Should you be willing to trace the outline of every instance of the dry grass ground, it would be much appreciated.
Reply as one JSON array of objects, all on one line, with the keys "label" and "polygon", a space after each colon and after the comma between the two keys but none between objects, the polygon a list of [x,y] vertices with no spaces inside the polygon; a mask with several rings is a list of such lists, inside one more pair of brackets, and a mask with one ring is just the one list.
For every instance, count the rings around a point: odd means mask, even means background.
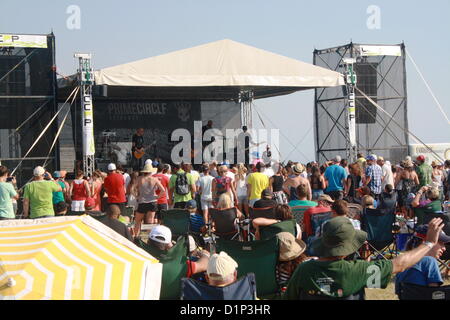
[{"label": "dry grass ground", "polygon": [[[396,294],[395,293],[395,288],[394,279],[393,279],[386,289],[366,289],[366,300],[398,300],[398,298]],[[444,285],[450,285],[450,280],[445,280]]]}]

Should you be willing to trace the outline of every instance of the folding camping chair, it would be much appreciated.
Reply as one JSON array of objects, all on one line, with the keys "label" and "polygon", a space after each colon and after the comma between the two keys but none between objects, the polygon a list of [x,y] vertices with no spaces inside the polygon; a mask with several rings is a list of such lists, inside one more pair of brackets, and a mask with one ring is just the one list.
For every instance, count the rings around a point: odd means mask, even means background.
[{"label": "folding camping chair", "polygon": [[424,215],[425,217],[426,212],[425,208],[415,207],[417,208],[413,208],[414,217],[418,218],[417,219],[416,225],[422,225],[424,220]]},{"label": "folding camping chair", "polygon": [[173,240],[177,239],[179,236],[188,234],[190,230],[190,214],[188,210],[184,209],[172,209],[168,210],[162,210],[161,213],[162,224],[168,227],[171,231]]},{"label": "folding camping chair", "polygon": [[399,300],[450,300],[450,286],[433,287],[423,286],[402,282],[404,283],[400,283],[399,294]]},{"label": "folding camping chair", "polygon": [[215,229],[214,233],[217,237],[229,240],[239,239],[240,235],[240,229],[237,223],[238,218],[237,217],[237,212],[236,208],[222,209],[211,208],[209,211],[214,228]]},{"label": "folding camping chair", "polygon": [[287,220],[267,226],[262,227],[261,226],[259,231],[260,233],[260,239],[262,240],[266,240],[271,238],[282,232],[288,232],[294,235],[294,237],[297,237],[296,222],[293,218],[292,220]]},{"label": "folding camping chair", "polygon": [[[385,255],[389,253],[392,255],[398,255],[398,251],[396,245],[396,237],[393,231],[395,219],[394,209],[388,210],[372,209],[366,208],[363,212],[361,217],[362,219],[362,230],[366,231],[368,235],[367,241],[369,245],[365,248],[369,255],[370,256],[377,253],[377,258],[381,256],[383,259],[387,259]],[[394,248],[390,249],[391,245]]]},{"label": "folding camping chair", "polygon": [[229,255],[238,263],[238,278],[252,272],[255,274],[257,289],[257,294],[259,298],[268,298],[279,294],[280,290],[276,278],[276,266],[278,262],[279,248],[277,237],[273,237],[267,240],[260,240],[249,242],[244,242],[232,241],[221,239],[217,239],[217,252],[225,251]]},{"label": "folding camping chair", "polygon": [[293,206],[295,207],[291,207],[291,210],[294,218],[299,225],[302,231],[303,229],[304,231],[304,212],[308,209],[312,207],[310,206]]},{"label": "folding camping chair", "polygon": [[275,209],[274,207],[260,208],[255,208],[249,207],[249,219],[252,220],[258,218],[276,219],[275,213]]},{"label": "folding camping chair", "polygon": [[348,207],[349,211],[348,217],[351,219],[355,219],[360,220],[360,217],[363,209],[361,205],[360,204],[352,203],[348,203]]},{"label": "folding camping chair", "polygon": [[333,217],[333,213],[331,211],[320,213],[318,213],[314,214],[310,216],[310,221],[312,229],[314,233],[314,235],[318,233],[319,230],[319,234],[321,229],[323,224],[327,221],[331,219]]},{"label": "folding camping chair", "polygon": [[180,298],[181,292],[181,279],[187,275],[187,261],[189,254],[189,242],[186,235],[178,238],[175,246],[166,251],[159,250],[159,249],[147,244],[140,239],[136,239],[135,243],[143,249],[148,252],[162,263],[163,267],[160,297],[161,300],[176,300]]},{"label": "folding camping chair", "polygon": [[181,300],[256,300],[256,282],[254,273],[249,273],[232,284],[222,287],[215,287],[199,281],[189,278],[183,278],[181,282]]}]

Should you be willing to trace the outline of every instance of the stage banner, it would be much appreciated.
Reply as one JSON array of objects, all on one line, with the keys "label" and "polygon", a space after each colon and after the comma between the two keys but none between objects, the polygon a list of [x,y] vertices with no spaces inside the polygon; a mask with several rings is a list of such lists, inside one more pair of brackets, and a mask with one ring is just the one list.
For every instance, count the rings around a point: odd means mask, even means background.
[{"label": "stage banner", "polygon": [[402,55],[401,48],[400,46],[386,46],[366,45],[360,45],[359,47],[361,56],[400,56]]},{"label": "stage banner", "polygon": [[4,34],[0,34],[0,47],[18,47],[41,48],[47,48],[47,36],[35,35],[26,35]]},{"label": "stage banner", "polygon": [[93,108],[92,99],[91,95],[82,95],[82,121],[83,141],[84,155],[90,156],[95,155],[95,144],[94,136],[93,113]]},{"label": "stage banner", "polygon": [[95,130],[95,136],[98,153],[101,153],[100,158],[107,158],[108,148],[115,150],[120,153],[123,148],[130,149],[132,136],[138,128],[144,128],[144,145],[147,156],[153,158],[159,157],[169,162],[172,149],[178,142],[171,142],[170,137],[173,131],[180,128],[187,129],[193,136],[194,121],[201,120],[201,114],[200,101],[119,101],[106,101],[96,100],[96,106],[94,114]]}]

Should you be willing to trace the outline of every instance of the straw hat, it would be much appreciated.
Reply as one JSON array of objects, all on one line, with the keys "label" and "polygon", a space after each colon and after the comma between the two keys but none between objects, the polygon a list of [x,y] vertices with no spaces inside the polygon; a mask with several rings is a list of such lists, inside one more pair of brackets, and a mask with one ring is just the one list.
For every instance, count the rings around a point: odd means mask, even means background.
[{"label": "straw hat", "polygon": [[306,244],[301,240],[294,237],[291,233],[287,232],[282,232],[277,234],[279,242],[279,261],[290,261],[300,256],[306,249]]},{"label": "straw hat", "polygon": [[302,171],[303,173],[305,169],[304,166],[300,163],[295,164],[292,168],[293,172],[298,175],[302,173]]},{"label": "straw hat", "polygon": [[144,166],[143,170],[141,170],[141,173],[151,173],[153,174],[157,172],[157,168],[154,168],[151,163],[149,163]]},{"label": "straw hat", "polygon": [[412,168],[414,166],[412,161],[411,160],[407,160],[405,161],[404,162],[404,168]]}]

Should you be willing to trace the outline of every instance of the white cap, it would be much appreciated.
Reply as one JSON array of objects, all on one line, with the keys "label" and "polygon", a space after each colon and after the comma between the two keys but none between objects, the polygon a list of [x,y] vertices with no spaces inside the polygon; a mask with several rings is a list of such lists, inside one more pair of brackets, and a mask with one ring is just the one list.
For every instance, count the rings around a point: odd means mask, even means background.
[{"label": "white cap", "polygon": [[229,256],[226,252],[223,251],[218,254],[213,254],[209,259],[207,270],[208,277],[213,280],[224,280],[228,276],[234,273],[238,266],[237,262]]},{"label": "white cap", "polygon": [[378,159],[377,155],[375,154],[371,154],[371,157],[372,155],[375,159],[376,162]]},{"label": "white cap", "polygon": [[33,174],[35,176],[41,176],[45,174],[45,170],[42,166],[38,166],[34,169]]},{"label": "white cap", "polygon": [[340,155],[336,155],[333,159],[334,162],[340,162],[342,159]]},{"label": "white cap", "polygon": [[157,225],[159,226],[154,227],[151,231],[149,238],[154,241],[165,244],[170,244],[172,239],[172,234],[171,230],[167,227],[162,225]]},{"label": "white cap", "polygon": [[108,166],[108,171],[112,171],[116,170],[116,165],[114,163],[110,163]]},{"label": "white cap", "polygon": [[153,163],[152,159],[147,159],[144,164],[145,165],[152,164]]}]

